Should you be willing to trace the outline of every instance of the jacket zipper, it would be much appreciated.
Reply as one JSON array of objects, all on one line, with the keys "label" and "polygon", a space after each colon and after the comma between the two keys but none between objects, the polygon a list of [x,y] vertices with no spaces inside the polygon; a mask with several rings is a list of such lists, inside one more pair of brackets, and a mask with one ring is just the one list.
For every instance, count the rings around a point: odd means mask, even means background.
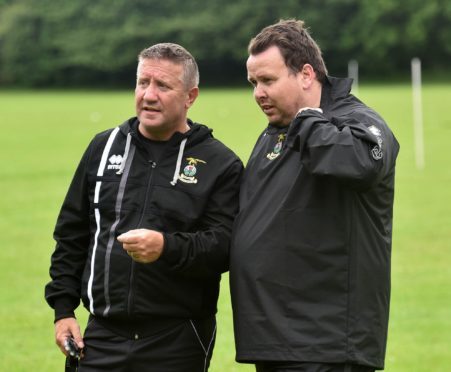
[{"label": "jacket zipper", "polygon": [[[150,189],[153,172],[153,170],[157,165],[155,161],[149,159],[150,167],[146,193],[142,213],[137,228],[140,228],[145,214],[145,212],[149,198]],[[129,284],[128,305],[128,313],[130,316],[133,304],[133,290],[134,280],[135,264],[136,264],[134,260],[132,260],[132,264]]]}]

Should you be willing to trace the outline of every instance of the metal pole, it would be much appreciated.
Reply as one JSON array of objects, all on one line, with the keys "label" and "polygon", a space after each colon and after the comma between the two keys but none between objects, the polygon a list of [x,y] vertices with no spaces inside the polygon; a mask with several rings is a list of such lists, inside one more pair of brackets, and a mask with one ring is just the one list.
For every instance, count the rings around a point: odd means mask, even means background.
[{"label": "metal pole", "polygon": [[348,63],[348,77],[353,79],[352,92],[356,97],[358,94],[359,82],[359,78],[358,73],[359,75],[358,66],[358,62],[355,60],[350,60]]},{"label": "metal pole", "polygon": [[415,147],[415,153],[416,165],[418,169],[422,169],[425,167],[424,150],[423,124],[422,101],[422,94],[421,90],[422,86],[421,79],[421,61],[417,58],[413,58],[411,62],[412,78],[413,104],[414,133]]}]

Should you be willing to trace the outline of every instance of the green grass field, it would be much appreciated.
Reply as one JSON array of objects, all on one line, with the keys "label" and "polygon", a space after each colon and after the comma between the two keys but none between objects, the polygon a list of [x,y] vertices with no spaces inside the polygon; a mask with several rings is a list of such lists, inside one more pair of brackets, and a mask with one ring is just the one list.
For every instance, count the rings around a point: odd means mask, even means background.
[{"label": "green grass field", "polygon": [[[76,165],[87,143],[96,132],[117,125],[134,113],[133,92],[0,91],[1,159],[0,192],[0,232],[2,239],[0,256],[0,371],[11,372],[41,371],[45,372],[62,371],[64,358],[53,344],[53,315],[43,299],[44,284],[48,281],[49,258],[54,247],[52,236],[55,219]],[[406,85],[387,86],[361,86],[359,97],[383,115],[395,133],[402,147],[398,160],[393,244],[392,301],[386,368],[389,372],[430,372],[449,371],[451,363],[451,177],[450,152],[447,145],[451,136],[451,87],[447,85],[426,85],[423,90],[426,168],[420,171],[415,168],[411,89]],[[250,89],[236,90],[203,90],[189,116],[214,128],[215,135],[230,147],[246,162],[256,137],[265,125],[265,119],[254,104]],[[234,346],[227,274],[223,277],[218,316],[218,335],[211,368],[212,372],[254,371],[253,367],[234,363]],[[86,311],[79,308],[78,315],[82,324],[86,318]]]}]

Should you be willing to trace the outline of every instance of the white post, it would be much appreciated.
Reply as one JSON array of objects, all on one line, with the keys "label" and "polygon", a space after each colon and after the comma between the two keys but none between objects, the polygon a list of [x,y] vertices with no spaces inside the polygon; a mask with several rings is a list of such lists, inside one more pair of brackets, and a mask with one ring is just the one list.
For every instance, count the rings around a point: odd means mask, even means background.
[{"label": "white post", "polygon": [[416,165],[418,169],[423,169],[425,165],[424,152],[423,124],[422,102],[421,85],[421,61],[417,58],[413,58],[411,62],[412,79],[413,101],[413,109],[414,129],[415,151]]},{"label": "white post", "polygon": [[353,79],[352,92],[356,97],[358,94],[359,79],[358,72],[358,62],[355,60],[350,60],[348,63],[348,77]]}]

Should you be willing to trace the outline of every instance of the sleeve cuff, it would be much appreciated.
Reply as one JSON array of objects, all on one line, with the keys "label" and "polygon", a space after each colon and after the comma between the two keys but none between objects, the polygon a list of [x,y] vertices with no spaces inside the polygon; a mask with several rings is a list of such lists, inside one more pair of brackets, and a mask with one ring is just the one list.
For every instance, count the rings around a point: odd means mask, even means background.
[{"label": "sleeve cuff", "polygon": [[164,242],[163,251],[161,257],[166,262],[171,265],[175,265],[178,261],[178,257],[177,250],[173,247],[175,247],[175,238],[173,234],[163,233]]},{"label": "sleeve cuff", "polygon": [[54,303],[54,313],[55,315],[54,322],[64,318],[68,318],[72,317],[75,318],[74,307],[72,301],[63,299],[57,299],[59,300]]}]

